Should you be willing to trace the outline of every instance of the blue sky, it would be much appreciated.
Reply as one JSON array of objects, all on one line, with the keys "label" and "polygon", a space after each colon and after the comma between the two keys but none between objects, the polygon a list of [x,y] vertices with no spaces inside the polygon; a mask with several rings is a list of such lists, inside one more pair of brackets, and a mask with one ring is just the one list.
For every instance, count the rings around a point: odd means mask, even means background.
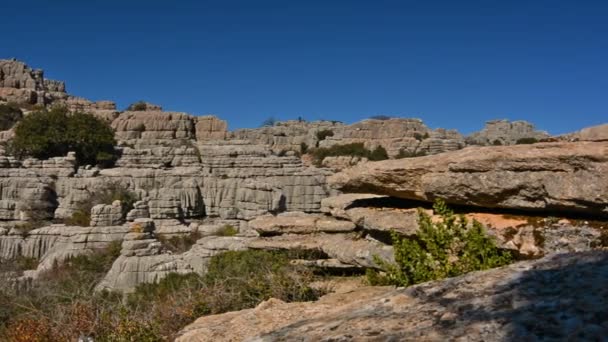
[{"label": "blue sky", "polygon": [[485,121],[497,118],[525,119],[554,134],[567,132],[608,121],[608,1],[518,1],[461,1],[309,0],[125,1],[71,1],[1,1],[3,37],[0,43],[0,58],[17,57],[35,68],[44,68],[47,77],[66,81],[70,93],[95,100],[114,100],[120,108],[141,99],[160,104],[167,110],[183,111],[198,115],[215,114],[228,121],[231,129],[258,126],[265,118],[294,119],[300,116],[308,120],[327,119],[350,123],[378,114],[421,118],[431,127],[455,128],[465,133],[480,129]]}]

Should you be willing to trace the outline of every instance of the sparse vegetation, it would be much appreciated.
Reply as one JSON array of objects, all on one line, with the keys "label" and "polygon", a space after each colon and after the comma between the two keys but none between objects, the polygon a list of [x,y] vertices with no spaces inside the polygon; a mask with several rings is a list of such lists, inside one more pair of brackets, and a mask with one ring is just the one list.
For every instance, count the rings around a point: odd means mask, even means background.
[{"label": "sparse vegetation", "polygon": [[0,131],[7,130],[11,128],[19,121],[23,118],[23,114],[20,108],[16,105],[8,103],[10,104],[0,104]]},{"label": "sparse vegetation", "polygon": [[212,257],[208,272],[203,277],[196,274],[171,274],[156,284],[141,284],[136,291],[125,299],[119,294],[105,292],[93,293],[94,286],[109,269],[120,249],[114,245],[104,251],[76,257],[46,274],[30,288],[22,292],[13,291],[10,286],[0,286],[0,339],[12,341],[68,341],[87,336],[97,341],[160,341],[173,340],[177,331],[200,316],[254,307],[261,302],[272,297],[287,301],[304,301],[317,299],[321,293],[312,289],[309,285],[314,279],[312,272],[307,269],[291,264],[284,253],[260,251],[229,252]]},{"label": "sparse vegetation", "polygon": [[221,236],[234,236],[238,234],[238,229],[231,225],[227,224],[223,226],[216,232],[216,235]]},{"label": "sparse vegetation", "polygon": [[111,164],[115,155],[114,146],[116,142],[114,138],[114,133],[108,123],[89,114],[81,113],[68,113],[67,109],[62,107],[56,107],[51,109],[34,112],[23,118],[15,127],[15,136],[9,144],[9,150],[18,157],[30,156],[42,159],[67,155],[69,151],[74,151],[79,164],[101,164],[106,165]]},{"label": "sparse vegetation", "polygon": [[276,125],[277,122],[276,118],[272,117],[269,117],[262,122],[261,127],[271,127],[275,125]]},{"label": "sparse vegetation", "polygon": [[[317,142],[323,141],[324,140],[328,137],[334,136],[334,134],[333,130],[328,129],[324,129],[324,130],[317,131],[316,134]],[[317,145],[318,147],[318,144]]]},{"label": "sparse vegetation", "polygon": [[404,148],[400,148],[399,152],[395,157],[395,159],[411,158],[416,157],[426,156],[427,155],[426,151],[422,150],[416,151],[410,151]]},{"label": "sparse vegetation", "polygon": [[421,141],[425,139],[428,139],[430,136],[428,132],[425,132],[424,134],[416,132],[415,134],[414,132],[414,137],[416,140]]},{"label": "sparse vegetation", "polygon": [[143,111],[147,110],[147,105],[145,101],[138,101],[128,106],[127,111]]},{"label": "sparse vegetation", "polygon": [[165,248],[177,254],[185,252],[189,250],[202,236],[197,230],[188,234],[182,235],[176,235],[169,237],[162,234],[158,234],[157,237],[158,239]]},{"label": "sparse vegetation", "polygon": [[304,142],[303,141],[300,145],[300,155],[303,155],[307,153],[309,149],[309,146]]},{"label": "sparse vegetation", "polygon": [[394,117],[386,115],[373,115],[375,116],[371,116],[370,119],[377,120],[388,120]]},{"label": "sparse vegetation", "polygon": [[492,144],[492,145],[497,146],[501,146],[504,144],[500,141],[502,140],[496,139],[495,139]]},{"label": "sparse vegetation", "polygon": [[331,156],[349,156],[365,158],[372,160],[383,160],[388,158],[386,151],[383,147],[379,146],[373,151],[371,151],[365,147],[363,143],[350,143],[352,144],[336,145],[326,148],[317,148],[309,152],[313,155],[313,163],[318,167],[320,167],[324,158]]},{"label": "sparse vegetation", "polygon": [[68,225],[83,226],[85,227],[90,225],[91,215],[91,210],[95,205],[102,204],[110,205],[117,200],[121,202],[124,216],[133,208],[134,203],[137,201],[137,196],[123,185],[118,182],[108,182],[103,188],[93,192],[86,201],[79,204],[77,208],[73,213],[71,217],[67,218],[64,223]]},{"label": "sparse vegetation", "polygon": [[527,137],[525,138],[521,138],[516,141],[516,144],[520,145],[521,144],[534,144],[539,142],[538,139],[531,137]]},{"label": "sparse vegetation", "polygon": [[479,222],[475,221],[469,222],[463,215],[457,216],[447,207],[444,201],[438,199],[434,206],[434,211],[442,218],[438,223],[421,209],[418,213],[419,231],[416,238],[412,238],[399,236],[396,232],[392,232],[392,238],[396,264],[390,264],[376,257],[376,262],[386,270],[385,275],[375,271],[368,271],[368,281],[372,284],[391,284],[399,286],[407,286],[427,281],[451,277],[477,270],[483,270],[500,266],[510,263],[513,258],[511,252],[499,249],[492,238],[488,236]]}]

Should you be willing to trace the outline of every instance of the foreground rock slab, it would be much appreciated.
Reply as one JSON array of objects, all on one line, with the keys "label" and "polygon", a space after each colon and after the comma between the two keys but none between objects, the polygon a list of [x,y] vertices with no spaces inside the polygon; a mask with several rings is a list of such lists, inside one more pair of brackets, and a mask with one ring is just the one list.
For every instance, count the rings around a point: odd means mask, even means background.
[{"label": "foreground rock slab", "polygon": [[449,203],[482,207],[524,210],[537,212],[551,210],[567,213],[581,213],[608,217],[608,141],[599,142],[551,143],[526,145],[487,147],[470,147],[459,151],[424,157],[366,163],[329,177],[330,186],[346,192],[360,192],[388,195],[405,199],[430,201],[438,197],[443,198]]},{"label": "foreground rock slab", "polygon": [[272,298],[255,308],[200,318],[182,330],[177,341],[436,341],[452,340],[461,341],[515,341],[558,340],[602,340],[608,333],[608,288],[604,287],[608,279],[608,251],[591,252],[554,255],[533,261],[522,262],[498,269],[483,271],[441,281],[430,282],[407,288],[379,287],[364,287],[348,292],[327,295],[316,302],[287,303]]}]

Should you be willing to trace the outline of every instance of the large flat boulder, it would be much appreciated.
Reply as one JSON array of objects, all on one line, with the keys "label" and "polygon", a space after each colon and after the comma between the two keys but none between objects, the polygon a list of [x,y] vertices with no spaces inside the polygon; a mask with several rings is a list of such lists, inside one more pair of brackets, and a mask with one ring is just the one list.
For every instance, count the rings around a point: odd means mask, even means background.
[{"label": "large flat boulder", "polygon": [[554,210],[563,213],[581,213],[608,217],[608,141],[598,142],[545,143],[529,145],[478,147],[470,147],[459,151],[424,157],[366,163],[343,171],[328,178],[330,185],[345,192],[373,193],[393,196],[404,199],[431,201],[435,198],[444,198],[448,203],[489,208],[499,208],[538,211]]},{"label": "large flat boulder", "polygon": [[605,318],[608,314],[608,290],[605,285],[608,280],[608,252],[593,252],[553,255],[537,260],[518,263],[498,269],[470,273],[463,276],[421,284],[407,288],[379,287],[364,287],[343,293],[330,294],[315,302],[287,303],[273,298],[251,309],[203,317],[183,329],[176,341],[476,341],[603,340],[608,332]]}]

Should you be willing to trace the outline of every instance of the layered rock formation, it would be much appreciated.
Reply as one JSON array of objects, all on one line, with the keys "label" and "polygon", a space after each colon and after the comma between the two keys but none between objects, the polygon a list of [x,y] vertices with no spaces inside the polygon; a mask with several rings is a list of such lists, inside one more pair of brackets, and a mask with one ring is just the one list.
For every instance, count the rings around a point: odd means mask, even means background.
[{"label": "layered rock formation", "polygon": [[495,120],[491,121],[488,121],[482,130],[474,133],[467,137],[467,143],[475,145],[514,145],[521,139],[531,139],[540,140],[549,138],[549,133],[542,131],[537,131],[531,123],[524,121],[516,121],[510,122],[507,120]]},{"label": "layered rock formation", "polygon": [[406,199],[430,201],[438,197],[443,198],[449,203],[487,208],[498,208],[534,211],[559,211],[563,213],[583,213],[596,216],[606,216],[608,212],[608,184],[605,175],[608,170],[608,144],[604,142],[581,142],[577,143],[550,143],[504,147],[471,147],[447,154],[417,158],[366,163],[330,177],[330,184],[343,191],[384,194]]},{"label": "layered rock formation", "polygon": [[392,118],[385,120],[368,119],[351,125],[339,127],[333,130],[333,135],[320,142],[320,147],[327,147],[338,144],[364,143],[366,147],[372,149],[380,145],[385,148],[389,156],[394,157],[401,152],[414,153],[435,154],[459,149],[464,146],[464,138],[457,131],[441,129],[431,130],[419,119],[410,119]]},{"label": "layered rock formation", "polygon": [[608,279],[608,252],[552,255],[539,260],[519,263],[493,270],[472,273],[459,277],[421,284],[407,288],[365,287],[345,293],[330,294],[316,302],[286,303],[273,298],[252,309],[203,317],[183,329],[177,341],[245,341],[300,341],[333,340],[389,341],[412,340],[434,341],[445,340],[490,341],[539,340],[550,338],[556,340],[601,340],[608,332],[606,323],[608,291],[604,285]]}]

